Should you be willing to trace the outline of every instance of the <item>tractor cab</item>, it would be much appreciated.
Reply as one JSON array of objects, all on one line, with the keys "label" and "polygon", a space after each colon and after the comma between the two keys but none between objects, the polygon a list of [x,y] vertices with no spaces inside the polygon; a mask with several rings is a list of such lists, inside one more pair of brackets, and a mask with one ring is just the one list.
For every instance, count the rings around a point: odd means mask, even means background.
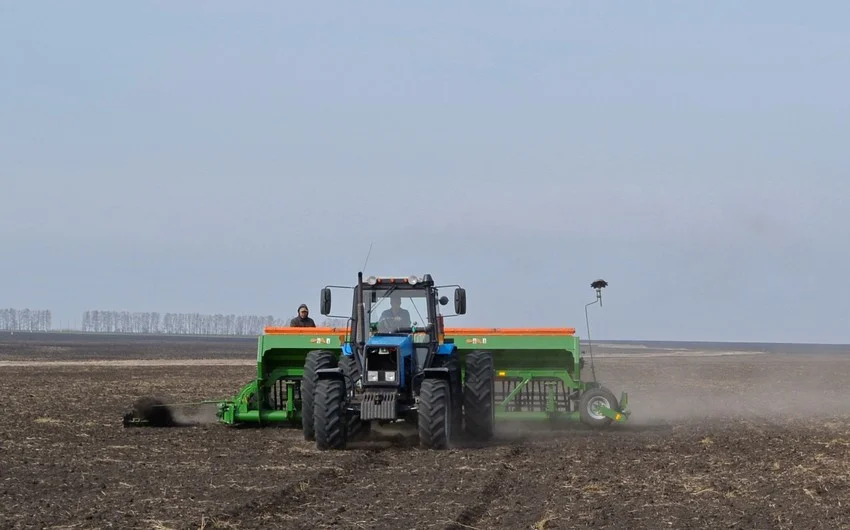
[{"label": "tractor cab", "polygon": [[[445,296],[439,296],[438,289],[430,275],[401,277],[369,277],[364,279],[361,272],[355,287],[351,315],[348,320],[350,331],[343,348],[343,355],[355,358],[360,377],[358,387],[393,387],[409,391],[412,379],[429,365],[443,341],[444,329],[443,316],[439,313],[438,305],[446,306],[450,300]],[[465,314],[466,297],[464,289],[455,286],[455,313]],[[328,286],[321,291],[321,313],[329,316],[331,308],[331,290]]]},{"label": "tractor cab", "polygon": [[[473,357],[471,375],[463,380],[459,353],[453,342],[444,340],[443,317],[437,307],[449,304],[449,298],[440,295],[431,275],[400,277],[371,277],[364,279],[361,271],[354,287],[347,334],[338,361],[327,349],[308,352],[301,384],[303,400],[302,423],[306,439],[315,439],[319,449],[339,448],[371,429],[371,422],[401,422],[417,424],[421,443],[427,447],[448,447],[452,429],[461,429],[465,407],[475,411],[486,405],[487,414],[482,423],[470,422],[470,430],[484,424],[476,436],[485,438],[492,433],[492,360],[486,352]],[[454,285],[454,312],[459,315],[466,313],[466,294],[463,288]],[[331,285],[321,290],[320,306],[322,315],[331,316]],[[475,392],[468,393],[466,387],[471,385]]]}]

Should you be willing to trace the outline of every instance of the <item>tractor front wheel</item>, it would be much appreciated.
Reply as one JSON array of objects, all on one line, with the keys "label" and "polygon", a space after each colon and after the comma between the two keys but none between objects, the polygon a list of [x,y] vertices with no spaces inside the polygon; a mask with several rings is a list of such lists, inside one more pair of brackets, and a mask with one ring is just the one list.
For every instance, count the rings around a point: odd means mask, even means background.
[{"label": "tractor front wheel", "polygon": [[613,420],[597,410],[599,406],[603,406],[615,410],[619,408],[617,400],[613,393],[603,386],[598,386],[585,391],[582,395],[579,402],[580,420],[586,425],[593,428],[601,428],[609,425]]},{"label": "tractor front wheel", "polygon": [[451,389],[448,381],[439,379],[427,379],[422,382],[420,393],[420,399],[418,411],[418,430],[421,447],[428,449],[445,449],[449,447],[452,435],[452,417]]},{"label": "tractor front wheel", "polygon": [[[358,381],[362,386],[362,376],[356,359],[352,356],[343,355],[340,359],[339,366],[342,367],[344,376],[346,381],[346,388],[348,400],[353,402],[357,389]],[[351,411],[347,417],[348,438],[353,441],[367,437],[371,431],[371,421],[364,421],[360,419],[359,413]]]},{"label": "tractor front wheel", "polygon": [[321,450],[334,449],[345,449],[347,443],[346,388],[344,381],[337,379],[322,379],[317,382],[315,389],[314,415],[315,419],[315,432],[317,448]]},{"label": "tractor front wheel", "polygon": [[300,389],[302,401],[301,411],[302,425],[305,440],[310,441],[315,440],[314,410],[314,395],[317,382],[318,381],[317,370],[328,368],[333,368],[335,364],[335,359],[333,355],[330,351],[322,350],[315,350],[308,353],[305,362],[304,371]]}]

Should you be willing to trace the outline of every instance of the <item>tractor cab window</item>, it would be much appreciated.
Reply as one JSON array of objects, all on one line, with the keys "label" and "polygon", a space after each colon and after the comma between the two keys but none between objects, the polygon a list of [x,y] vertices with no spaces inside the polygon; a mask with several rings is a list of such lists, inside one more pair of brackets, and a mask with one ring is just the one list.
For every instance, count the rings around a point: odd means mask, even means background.
[{"label": "tractor cab window", "polygon": [[370,326],[373,333],[409,333],[413,331],[424,331],[429,324],[427,300],[428,293],[425,289],[394,288],[390,288],[365,291],[365,294],[369,309]]}]

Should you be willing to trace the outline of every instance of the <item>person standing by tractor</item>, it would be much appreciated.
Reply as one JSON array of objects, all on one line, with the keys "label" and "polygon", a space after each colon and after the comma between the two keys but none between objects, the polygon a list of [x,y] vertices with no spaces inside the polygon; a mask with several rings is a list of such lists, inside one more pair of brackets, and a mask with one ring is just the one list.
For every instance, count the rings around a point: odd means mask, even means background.
[{"label": "person standing by tractor", "polygon": [[312,318],[309,317],[309,310],[306,304],[301,304],[298,309],[298,316],[294,317],[290,322],[290,327],[316,327],[316,325]]}]

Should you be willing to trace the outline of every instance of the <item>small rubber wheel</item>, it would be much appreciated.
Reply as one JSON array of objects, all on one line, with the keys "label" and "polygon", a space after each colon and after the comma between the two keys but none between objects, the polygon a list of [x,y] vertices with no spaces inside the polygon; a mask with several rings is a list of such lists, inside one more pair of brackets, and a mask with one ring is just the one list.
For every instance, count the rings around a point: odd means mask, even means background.
[{"label": "small rubber wheel", "polygon": [[615,410],[619,408],[618,401],[612,392],[604,387],[600,386],[585,391],[580,398],[579,404],[580,420],[586,425],[593,428],[600,428],[610,425],[613,420],[597,410],[600,405]]}]

